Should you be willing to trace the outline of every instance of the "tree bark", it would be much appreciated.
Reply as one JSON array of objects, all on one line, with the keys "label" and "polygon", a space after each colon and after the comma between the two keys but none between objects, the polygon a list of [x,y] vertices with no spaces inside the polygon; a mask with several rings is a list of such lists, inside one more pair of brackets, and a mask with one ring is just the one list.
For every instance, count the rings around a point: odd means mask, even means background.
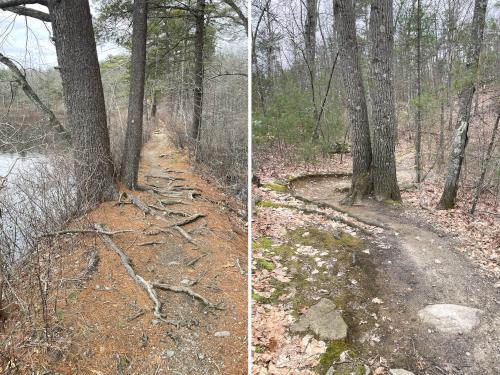
[{"label": "tree bark", "polygon": [[393,11],[392,0],[372,0],[369,23],[370,55],[370,89],[372,108],[372,115],[371,119],[373,132],[372,139],[372,158],[371,171],[374,188],[374,193],[377,200],[389,200],[400,201],[401,199],[396,173],[395,148],[395,137],[396,123],[393,80]]},{"label": "tree bark", "polygon": [[193,97],[194,97],[193,120],[190,134],[193,141],[197,144],[199,140],[202,120],[203,108],[203,89],[204,67],[204,50],[205,22],[205,7],[206,5],[205,0],[197,0],[197,6],[195,12],[195,21],[196,25],[195,36],[195,43],[194,82]]},{"label": "tree bark", "polygon": [[372,192],[373,186],[370,171],[372,160],[369,126],[365,94],[360,67],[358,48],[356,38],[355,19],[353,5],[351,0],[334,0],[334,12],[342,75],[343,84],[347,94],[347,107],[352,145],[353,167],[353,173],[350,193],[346,202],[352,204],[361,199]]},{"label": "tree bark", "polygon": [[[318,17],[317,8],[317,0],[306,0],[306,21],[304,27],[305,53],[306,64],[308,71],[312,98],[313,112],[313,120],[316,125],[318,118],[318,111],[316,101],[316,94],[315,90],[316,78],[316,33]],[[319,137],[319,126],[315,126],[312,137],[313,141],[317,140]]]},{"label": "tree bark", "polygon": [[75,0],[69,1],[49,0],[48,5],[51,17],[58,61],[60,70],[67,121],[70,132],[75,162],[75,175],[77,186],[77,201],[80,208],[87,208],[103,201],[112,199],[116,196],[117,190],[114,179],[114,169],[110,152],[109,132],[107,128],[105,104],[91,15],[88,0]]},{"label": "tree bark", "polygon": [[483,185],[485,178],[488,165],[491,159],[495,143],[496,133],[497,133],[500,119],[500,112],[497,116],[492,134],[485,158],[482,163],[481,173],[480,178],[477,185],[472,204],[471,208],[469,212],[473,215],[475,212],[477,203],[481,194],[483,189]]},{"label": "tree bark", "polygon": [[133,31],[132,38],[131,69],[127,129],[124,149],[122,157],[121,176],[122,182],[128,187],[132,189],[136,188],[137,184],[140,156],[142,146],[144,89],[145,83],[146,48],[147,30],[147,0],[135,0],[133,11]]},{"label": "tree bark", "polygon": [[43,103],[36,93],[32,88],[27,81],[25,76],[9,58],[0,53],[0,62],[7,66],[14,75],[16,80],[21,86],[23,90],[26,95],[47,117],[49,121],[51,126],[55,128],[62,134],[66,134],[66,130],[58,120],[55,115],[50,109],[50,108]]},{"label": "tree bark", "polygon": [[471,34],[470,38],[466,47],[466,80],[459,94],[459,109],[456,127],[453,135],[451,155],[448,165],[448,174],[445,181],[444,189],[437,207],[439,209],[449,209],[454,208],[458,189],[458,184],[466,146],[467,145],[471,106],[477,78],[479,60],[484,31],[487,0],[475,0],[474,11]]},{"label": "tree bark", "polygon": [[421,180],[422,168],[421,145],[421,135],[422,133],[421,128],[422,124],[421,119],[421,4],[420,0],[417,0],[417,58],[416,56],[417,64],[417,101],[415,119],[416,130],[415,143],[415,161],[416,181],[418,184]]}]

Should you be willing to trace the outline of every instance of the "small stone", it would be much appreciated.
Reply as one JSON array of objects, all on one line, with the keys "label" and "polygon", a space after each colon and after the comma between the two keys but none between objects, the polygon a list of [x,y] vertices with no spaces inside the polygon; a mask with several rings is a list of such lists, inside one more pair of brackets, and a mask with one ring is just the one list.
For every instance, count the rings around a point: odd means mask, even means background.
[{"label": "small stone", "polygon": [[156,319],[153,319],[151,322],[152,325],[156,325],[160,324],[160,321]]},{"label": "small stone", "polygon": [[326,373],[326,375],[334,375],[335,373],[335,369],[332,365],[332,367],[330,367]]},{"label": "small stone", "polygon": [[192,281],[188,279],[184,279],[182,280],[181,281],[181,285],[189,286],[192,285]]},{"label": "small stone", "polygon": [[220,332],[215,332],[214,336],[219,337],[228,337],[230,336],[230,332],[226,331],[218,331]]},{"label": "small stone", "polygon": [[200,360],[204,360],[205,359],[205,355],[202,353],[198,353],[198,357]]},{"label": "small stone", "polygon": [[439,259],[435,259],[434,263],[435,262],[436,264],[440,264],[443,262]]},{"label": "small stone", "polygon": [[494,288],[500,288],[500,281],[498,281],[498,282],[494,284]]},{"label": "small stone", "polygon": [[309,237],[310,236],[310,232],[304,232],[302,235],[303,238]]},{"label": "small stone", "polygon": [[366,250],[361,251],[366,254],[370,254],[370,250],[368,249],[364,249]]},{"label": "small stone", "polygon": [[413,375],[415,374],[411,372],[404,369],[390,369],[389,371],[390,375]]},{"label": "small stone", "polygon": [[171,350],[167,350],[163,352],[162,355],[163,356],[167,358],[171,358],[175,355],[175,351]]}]

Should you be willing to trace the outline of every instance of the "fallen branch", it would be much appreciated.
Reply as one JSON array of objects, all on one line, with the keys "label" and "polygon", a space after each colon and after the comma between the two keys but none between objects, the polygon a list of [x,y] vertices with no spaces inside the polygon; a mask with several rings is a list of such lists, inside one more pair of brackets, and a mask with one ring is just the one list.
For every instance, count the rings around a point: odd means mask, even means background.
[{"label": "fallen branch", "polygon": [[148,241],[150,242],[146,242],[139,244],[137,245],[139,246],[149,246],[161,244],[165,244],[167,242],[163,241]]},{"label": "fallen branch", "polygon": [[147,175],[144,177],[149,178],[165,179],[171,181],[185,181],[185,178],[179,177],[163,176],[151,175]]},{"label": "fallen branch", "polygon": [[137,197],[131,196],[130,197],[130,202],[146,214],[149,214],[150,212],[150,208],[139,199]]},{"label": "fallen branch", "polygon": [[70,234],[85,234],[89,233],[100,234],[104,235],[111,236],[118,234],[127,233],[137,231],[132,229],[128,230],[108,231],[107,231],[103,229],[92,229],[88,228],[90,229],[70,229],[53,232],[50,232],[42,234],[38,237],[51,237]]},{"label": "fallen branch", "polygon": [[187,263],[186,266],[192,266],[200,260],[206,256],[207,256],[207,253],[205,253],[201,255],[196,257]]},{"label": "fallen branch", "polygon": [[193,243],[193,240],[191,236],[185,231],[180,227],[178,226],[172,227],[179,232],[188,242]]},{"label": "fallen branch", "polygon": [[155,282],[151,283],[153,287],[174,292],[177,293],[183,293],[187,294],[192,297],[199,300],[207,306],[218,310],[223,310],[223,308],[213,304],[205,298],[188,288],[179,286],[171,286],[166,284]]},{"label": "fallen branch", "polygon": [[171,225],[168,226],[171,227],[169,228],[178,226],[178,227],[186,225],[195,221],[200,218],[202,218],[206,216],[203,214],[198,213],[190,216],[184,220],[183,220]]},{"label": "fallen branch", "polygon": [[[103,239],[106,244],[119,255],[121,261],[127,272],[135,282],[145,290],[150,298],[155,304],[153,315],[158,318],[163,319],[164,317],[161,311],[161,307],[162,305],[157,296],[151,283],[150,283],[140,276],[141,275],[136,274],[127,255],[120,249],[120,247],[113,242],[109,235],[103,234]],[[103,227],[99,224],[95,224],[96,230],[100,231],[100,233],[104,232]]]}]

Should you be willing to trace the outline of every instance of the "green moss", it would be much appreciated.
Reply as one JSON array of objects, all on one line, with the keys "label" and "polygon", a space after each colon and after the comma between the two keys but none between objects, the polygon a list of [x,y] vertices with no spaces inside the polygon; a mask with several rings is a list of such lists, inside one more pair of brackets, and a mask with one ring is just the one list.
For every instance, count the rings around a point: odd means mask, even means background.
[{"label": "green moss", "polygon": [[294,255],[295,251],[291,246],[284,245],[281,245],[277,246],[271,247],[270,251],[275,254],[278,255],[289,257],[292,257],[290,256]]},{"label": "green moss", "polygon": [[273,243],[269,238],[265,237],[260,237],[260,238],[252,242],[252,248],[255,249],[270,249]]},{"label": "green moss", "polygon": [[263,259],[257,259],[256,264],[257,267],[268,270],[268,271],[272,271],[275,269],[275,265],[271,262]]},{"label": "green moss", "polygon": [[255,292],[252,291],[252,300],[253,300],[258,303],[265,303],[267,302],[267,298],[264,297]]},{"label": "green moss", "polygon": [[383,201],[384,204],[395,207],[399,207],[402,206],[402,202],[400,201],[395,201],[391,199],[387,199]]},{"label": "green moss", "polygon": [[256,206],[260,207],[273,208],[292,208],[292,206],[286,204],[268,201],[260,201],[256,203]]},{"label": "green moss", "polygon": [[283,192],[288,190],[288,187],[284,185],[272,183],[268,183],[263,185],[264,187],[270,189],[274,191]]},{"label": "green moss", "polygon": [[355,248],[359,248],[362,244],[362,240],[360,240],[360,239],[343,232],[341,235],[339,240],[342,245],[355,249]]},{"label": "green moss", "polygon": [[125,322],[120,320],[120,321],[117,322],[117,327],[121,329],[125,328],[126,327],[126,323]]},{"label": "green moss", "polygon": [[343,340],[332,340],[329,344],[325,352],[321,355],[319,364],[316,369],[319,373],[325,373],[333,362],[339,361],[340,355],[345,351],[350,351],[349,345]]},{"label": "green moss", "polygon": [[71,292],[70,294],[69,292],[68,299],[71,300],[76,300],[77,296],[76,292]]},{"label": "green moss", "polygon": [[258,353],[262,353],[264,352],[264,348],[259,345],[256,345],[255,348],[255,352]]}]

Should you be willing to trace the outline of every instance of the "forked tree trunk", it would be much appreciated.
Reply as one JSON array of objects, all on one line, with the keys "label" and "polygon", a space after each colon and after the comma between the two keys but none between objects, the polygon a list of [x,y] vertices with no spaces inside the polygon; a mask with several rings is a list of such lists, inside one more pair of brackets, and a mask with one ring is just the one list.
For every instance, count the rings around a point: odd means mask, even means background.
[{"label": "forked tree trunk", "polygon": [[116,196],[117,190],[114,179],[114,169],[110,152],[110,146],[104,98],[91,15],[88,0],[73,0],[69,1],[49,0],[48,5],[51,18],[59,67],[62,80],[62,85],[68,125],[71,135],[75,164],[75,174],[77,185],[77,201],[81,208],[94,205],[106,200],[111,200]]},{"label": "forked tree trunk", "polygon": [[372,146],[372,160],[371,171],[376,199],[400,201],[401,197],[397,181],[395,155],[395,137],[396,123],[393,80],[393,11],[392,0],[373,0],[371,4],[369,27],[369,35],[371,47],[370,52],[370,89],[372,108],[372,115],[371,119],[373,131]]},{"label": "forked tree trunk", "polygon": [[464,84],[459,94],[459,109],[456,127],[453,135],[451,155],[448,165],[448,174],[445,181],[444,189],[437,207],[439,209],[450,209],[455,207],[455,204],[460,174],[468,138],[468,132],[471,108],[477,77],[481,45],[482,45],[487,4],[487,0],[476,0],[475,3],[471,34],[466,47],[466,71],[465,76],[467,80]]},{"label": "forked tree trunk", "polygon": [[140,156],[142,145],[143,121],[143,111],[145,76],[147,25],[147,0],[134,0],[133,19],[132,49],[131,64],[131,71],[129,99],[127,127],[125,143],[122,159],[121,174],[122,182],[128,187],[132,189],[136,188],[137,184]]},{"label": "forked tree trunk", "polygon": [[195,55],[194,70],[194,85],[193,94],[194,100],[193,119],[190,136],[195,143],[198,144],[202,120],[203,106],[203,90],[204,68],[204,51],[205,23],[205,0],[197,0],[195,20],[196,23],[194,51]]},{"label": "forked tree trunk", "polygon": [[339,59],[341,63],[343,85],[347,94],[346,98],[350,128],[353,162],[353,173],[350,193],[347,202],[351,204],[371,193],[373,186],[370,171],[372,160],[368,116],[365,95],[360,66],[358,48],[356,39],[355,18],[352,0],[334,0],[334,11],[337,39],[339,50]]}]

